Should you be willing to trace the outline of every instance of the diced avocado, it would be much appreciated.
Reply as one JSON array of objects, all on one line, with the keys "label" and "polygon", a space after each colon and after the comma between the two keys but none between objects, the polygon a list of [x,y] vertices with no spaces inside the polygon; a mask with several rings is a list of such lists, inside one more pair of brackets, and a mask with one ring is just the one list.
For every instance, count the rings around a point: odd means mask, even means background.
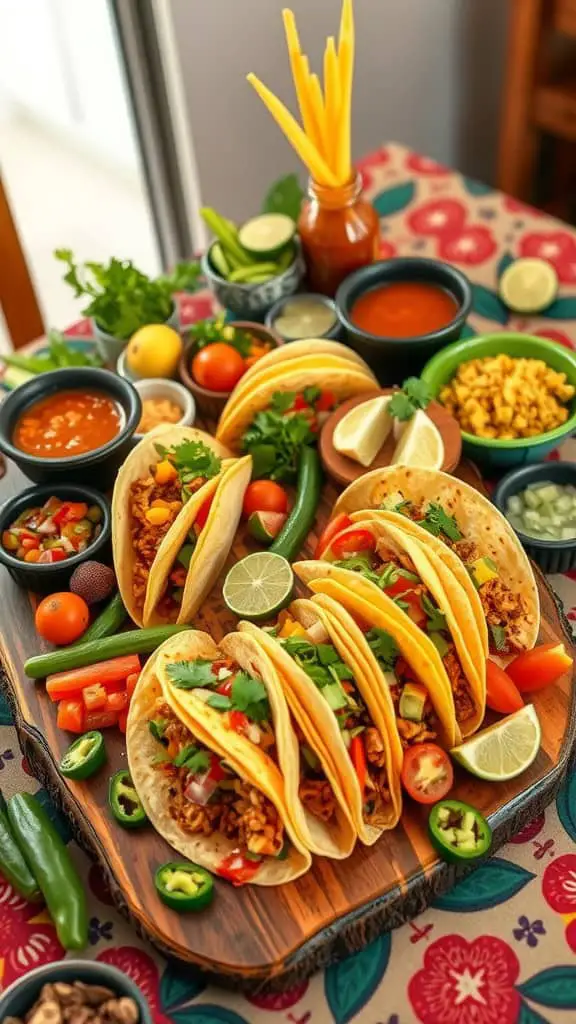
[{"label": "diced avocado", "polygon": [[322,687],[321,692],[332,710],[336,711],[348,705],[348,698],[342,686],[339,682],[334,682]]},{"label": "diced avocado", "polygon": [[514,514],[518,515],[522,513],[523,509],[523,504],[521,499],[518,495],[514,495],[509,498],[507,508],[507,514]]},{"label": "diced avocado", "polygon": [[425,703],[428,697],[428,693],[425,687],[419,684],[409,682],[404,686],[399,703],[399,713],[401,718],[416,722],[421,722],[423,718]]},{"label": "diced avocado", "polygon": [[534,526],[539,526],[541,522],[540,512],[534,509],[527,508],[524,513],[524,520],[527,525]]},{"label": "diced avocado", "polygon": [[561,495],[562,491],[557,485],[550,483],[539,488],[532,493],[537,495],[540,502],[555,502]]},{"label": "diced avocado", "polygon": [[527,508],[534,509],[538,508],[541,499],[537,491],[527,489],[524,494],[525,505],[529,507]]},{"label": "diced avocado", "polygon": [[483,585],[489,581],[498,577],[498,572],[490,558],[482,557],[471,563],[470,570],[475,583],[479,587]]},{"label": "diced avocado", "polygon": [[346,729],[342,729],[341,734],[342,740],[346,748],[349,749],[351,741],[351,731]]},{"label": "diced avocado", "polygon": [[432,641],[437,649],[440,656],[442,659],[445,656],[449,649],[449,646],[447,642],[444,638],[441,633],[437,632],[432,632],[428,635]]}]

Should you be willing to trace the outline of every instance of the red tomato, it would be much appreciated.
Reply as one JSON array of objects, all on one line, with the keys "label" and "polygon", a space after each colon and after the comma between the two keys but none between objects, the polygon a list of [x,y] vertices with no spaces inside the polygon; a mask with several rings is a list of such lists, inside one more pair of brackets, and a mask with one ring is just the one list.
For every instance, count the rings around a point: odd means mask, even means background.
[{"label": "red tomato", "polygon": [[272,481],[263,479],[254,481],[248,485],[244,496],[243,507],[243,514],[246,519],[254,512],[260,512],[264,511],[280,513],[286,513],[288,508],[288,496],[285,490],[278,484]]},{"label": "red tomato", "polygon": [[402,783],[408,794],[416,801],[423,804],[432,804],[444,798],[451,790],[453,783],[453,767],[447,753],[434,743],[420,743],[407,748],[405,752],[401,776]]},{"label": "red tomato", "polygon": [[301,411],[310,408],[309,404],[304,397],[303,394],[296,394],[292,407],[292,410],[297,411]]},{"label": "red tomato", "polygon": [[35,626],[37,631],[42,638],[54,644],[65,645],[72,643],[81,636],[88,626],[90,614],[86,602],[79,596],[70,592],[55,593],[41,601],[36,610],[35,619]]},{"label": "red tomato", "polygon": [[540,645],[531,650],[519,654],[507,667],[508,674],[518,688],[521,693],[533,692],[552,684],[572,667],[573,661],[572,657],[567,653],[563,644],[553,642]]},{"label": "red tomato", "polygon": [[329,522],[319,537],[314,554],[314,559],[321,559],[325,551],[329,548],[334,537],[348,527],[352,525],[352,521],[346,514],[341,513]]},{"label": "red tomato", "polygon": [[229,711],[229,722],[231,730],[238,732],[243,732],[249,724],[249,720],[244,712],[236,710]]},{"label": "red tomato", "polygon": [[217,874],[221,877],[229,881],[235,886],[239,886],[250,881],[261,865],[261,860],[249,860],[239,853],[232,853],[218,864],[215,869]]},{"label": "red tomato", "polygon": [[131,673],[126,679],[126,689],[128,696],[129,700],[131,699],[139,679],[139,673]]},{"label": "red tomato", "polygon": [[385,593],[392,598],[397,598],[407,605],[406,613],[417,626],[422,629],[426,629],[427,617],[422,605],[421,598],[418,592],[413,590],[414,582],[404,577],[400,576],[397,580],[388,587],[385,588]]},{"label": "red tomato", "polygon": [[246,370],[245,362],[236,348],[223,342],[217,342],[203,347],[195,356],[192,362],[192,376],[198,385],[210,390],[227,393],[231,392]]},{"label": "red tomato", "polygon": [[323,391],[318,399],[314,404],[316,412],[323,412],[330,411],[336,403],[335,395],[329,391]]},{"label": "red tomato", "polygon": [[195,523],[201,531],[206,523],[213,502],[215,495],[215,491],[204,501],[198,510],[195,521]]},{"label": "red tomato", "polygon": [[231,677],[219,684],[216,688],[216,692],[229,697],[231,694],[233,678]]},{"label": "red tomato", "polygon": [[376,548],[376,541],[374,536],[368,529],[361,528],[347,530],[335,537],[330,546],[335,559],[339,560],[351,555],[367,552],[373,552]]},{"label": "red tomato", "polygon": [[510,714],[520,709],[524,703],[521,695],[517,687],[508,674],[489,658],[486,664],[486,684],[487,688],[486,697],[487,706],[494,711],[504,714]]},{"label": "red tomato", "polygon": [[364,800],[365,789],[367,773],[367,764],[366,755],[362,735],[360,734],[353,737],[350,744],[350,755],[355,771],[362,796],[362,800]]}]

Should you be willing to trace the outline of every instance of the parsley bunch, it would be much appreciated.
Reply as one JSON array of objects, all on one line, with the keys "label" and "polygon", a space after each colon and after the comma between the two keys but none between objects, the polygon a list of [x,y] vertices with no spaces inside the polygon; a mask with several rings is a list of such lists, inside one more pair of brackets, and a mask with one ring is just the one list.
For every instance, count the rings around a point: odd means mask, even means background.
[{"label": "parsley bunch", "polygon": [[[252,722],[262,722],[270,719],[270,709],[266,689],[262,682],[243,671],[238,671],[232,682],[230,696],[219,693],[212,693],[206,702],[209,706],[221,711],[242,711]],[[221,684],[223,680],[214,674],[212,661],[197,658],[193,661],[182,661],[169,664],[166,669],[168,675],[175,687],[181,689],[214,688]]]},{"label": "parsley bunch", "polygon": [[[302,412],[290,412],[296,396],[295,392],[275,392],[272,397],[270,408],[257,414],[242,439],[242,449],[253,456],[253,478],[267,477],[275,481],[294,481],[297,475],[300,453],[303,446],[315,444],[317,438],[311,428],[308,417]],[[321,394],[319,388],[306,388],[302,394],[313,412],[313,404]]]}]

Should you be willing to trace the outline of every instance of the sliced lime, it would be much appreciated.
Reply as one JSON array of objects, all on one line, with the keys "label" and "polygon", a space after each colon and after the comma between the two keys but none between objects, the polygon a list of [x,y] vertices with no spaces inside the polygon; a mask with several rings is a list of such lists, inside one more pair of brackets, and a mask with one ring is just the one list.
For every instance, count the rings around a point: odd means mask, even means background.
[{"label": "sliced lime", "polygon": [[545,260],[537,257],[527,257],[518,259],[508,266],[502,275],[499,282],[499,293],[502,300],[509,309],[518,313],[535,313],[543,310],[551,304],[556,297],[558,289],[558,276],[553,266]]},{"label": "sliced lime", "polygon": [[502,781],[514,778],[527,769],[537,756],[541,741],[541,728],[534,706],[530,704],[476,735],[451,751],[452,757],[470,772],[480,778],[491,781]]},{"label": "sliced lime", "polygon": [[270,552],[257,552],[247,556],[232,567],[225,580],[222,593],[228,609],[239,617],[256,621],[271,617],[289,601],[293,590],[294,578],[291,566],[283,556]]}]

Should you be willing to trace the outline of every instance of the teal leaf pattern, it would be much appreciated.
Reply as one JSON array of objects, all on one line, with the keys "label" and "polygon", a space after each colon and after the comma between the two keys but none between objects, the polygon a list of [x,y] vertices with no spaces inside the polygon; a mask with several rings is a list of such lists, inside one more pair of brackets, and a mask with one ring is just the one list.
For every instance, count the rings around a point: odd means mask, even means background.
[{"label": "teal leaf pattern", "polygon": [[373,198],[372,203],[380,217],[390,216],[399,212],[409,205],[414,198],[415,190],[415,186],[413,182],[407,182],[382,191],[377,196]]},{"label": "teal leaf pattern", "polygon": [[515,262],[515,257],[509,252],[504,252],[504,253],[498,263],[497,268],[497,278],[499,279],[510,265]]},{"label": "teal leaf pattern", "polygon": [[576,966],[568,965],[562,965],[545,969],[516,987],[522,996],[544,1006],[561,1009],[576,1009]]},{"label": "teal leaf pattern", "polygon": [[247,1020],[232,1010],[224,1007],[213,1004],[202,1004],[188,1007],[184,1010],[171,1015],[172,1021],[176,1024],[250,1024]]},{"label": "teal leaf pattern", "polygon": [[526,1003],[522,1002],[518,1019],[516,1024],[548,1024],[550,1023],[534,1009]]},{"label": "teal leaf pattern", "polygon": [[548,319],[554,319],[563,320],[576,319],[576,297],[566,297],[558,299],[550,306],[540,314]]},{"label": "teal leaf pattern", "polygon": [[206,983],[200,971],[195,969],[191,964],[182,965],[174,961],[169,961],[160,981],[160,998],[163,1011],[167,1014],[173,1016],[173,1012],[176,1008],[198,996],[206,988]]},{"label": "teal leaf pattern", "polygon": [[391,937],[389,933],[384,933],[363,950],[341,962],[328,967],[325,972],[325,995],[335,1024],[348,1024],[370,999],[380,984],[388,965],[391,948]]},{"label": "teal leaf pattern", "polygon": [[494,191],[492,187],[481,181],[467,177],[463,177],[463,183],[465,188],[468,193],[473,196],[486,196]]},{"label": "teal leaf pattern", "polygon": [[436,899],[432,905],[438,909],[451,912],[466,913],[484,910],[500,905],[510,899],[519,892],[535,877],[533,873],[516,864],[498,857],[494,857],[482,864],[471,874],[458,883],[448,892]]},{"label": "teal leaf pattern", "polygon": [[463,327],[460,336],[460,340],[464,340],[468,338],[472,338],[478,336],[476,331],[467,321]]},{"label": "teal leaf pattern", "polygon": [[507,324],[509,315],[508,311],[495,292],[481,285],[473,285],[473,308],[474,312],[490,320],[495,321],[503,326]]},{"label": "teal leaf pattern", "polygon": [[556,804],[559,819],[563,827],[571,839],[576,843],[576,769],[572,769],[566,777],[564,782],[557,795]]},{"label": "teal leaf pattern", "polygon": [[7,726],[12,725],[14,721],[11,708],[5,695],[0,690],[0,726]]},{"label": "teal leaf pattern", "polygon": [[55,806],[46,790],[42,789],[35,793],[35,798],[41,805],[51,821],[63,842],[67,844],[72,840],[72,832],[68,820]]}]

